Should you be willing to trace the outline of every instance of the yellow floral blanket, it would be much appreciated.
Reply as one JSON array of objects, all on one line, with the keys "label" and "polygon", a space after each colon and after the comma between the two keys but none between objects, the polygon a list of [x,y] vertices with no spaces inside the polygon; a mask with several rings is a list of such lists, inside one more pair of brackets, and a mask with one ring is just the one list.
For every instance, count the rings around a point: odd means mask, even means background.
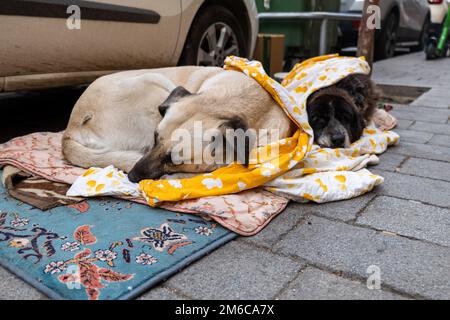
[{"label": "yellow floral blanket", "polygon": [[[380,132],[373,128],[365,131],[365,137],[349,150],[326,150],[313,147],[313,132],[308,123],[306,104],[308,96],[317,90],[334,84],[350,74],[357,73],[369,74],[370,68],[363,59],[331,55],[314,58],[297,65],[287,77],[282,85],[273,80],[264,72],[261,63],[236,57],[228,57],[225,62],[225,69],[240,71],[251,77],[267,90],[299,128],[293,137],[277,142],[277,146],[270,145],[262,148],[279,148],[278,156],[273,159],[263,159],[258,163],[248,167],[238,164],[234,164],[205,175],[179,180],[175,183],[169,180],[147,180],[140,182],[139,186],[151,206],[166,201],[174,201],[236,193],[263,185],[268,186],[269,190],[297,200],[301,198],[320,202],[337,200],[357,196],[367,192],[384,180],[380,177],[376,176],[365,170],[355,172],[351,170],[361,169],[370,162],[378,161],[369,155],[385,151],[388,145],[398,141],[398,136],[391,132]],[[257,154],[269,154],[268,150],[258,150]],[[306,174],[307,178],[302,180]]]},{"label": "yellow floral blanket", "polygon": [[[347,199],[364,194],[383,182],[383,178],[372,174],[364,168],[370,164],[375,164],[379,161],[375,154],[383,153],[389,145],[398,143],[399,137],[395,132],[379,130],[372,124],[364,132],[363,137],[348,149],[323,149],[313,144],[314,140],[313,131],[309,124],[306,109],[307,98],[315,91],[333,85],[348,75],[356,73],[366,74],[370,73],[370,68],[363,58],[340,57],[336,54],[314,58],[296,65],[281,85],[267,75],[260,62],[234,57],[228,57],[225,62],[225,69],[239,71],[254,79],[268,92],[298,127],[297,132],[291,137],[253,151],[252,155],[257,155],[258,162],[253,162],[248,167],[235,163],[210,173],[186,179],[152,180],[144,180],[139,183],[139,190],[151,206],[156,206],[162,203],[213,196],[233,194],[265,185],[269,191],[297,201],[311,200],[320,203]],[[126,183],[122,184],[121,179],[114,179],[114,185],[105,177],[102,190],[94,190],[85,184],[93,179],[87,175],[75,183],[70,191],[70,195],[89,196],[111,194],[111,192],[134,193],[135,187]],[[276,157],[264,156],[272,154],[269,150],[277,147]]]}]

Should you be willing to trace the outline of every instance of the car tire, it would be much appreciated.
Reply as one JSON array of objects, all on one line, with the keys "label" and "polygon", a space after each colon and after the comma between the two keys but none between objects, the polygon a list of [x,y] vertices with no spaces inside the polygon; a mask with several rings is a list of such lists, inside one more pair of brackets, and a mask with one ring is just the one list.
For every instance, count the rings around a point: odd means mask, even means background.
[{"label": "car tire", "polygon": [[[211,5],[201,9],[195,18],[190,29],[184,48],[179,61],[179,65],[223,66],[224,59],[229,55],[233,55],[246,57],[248,54],[248,49],[246,45],[246,40],[244,32],[238,20],[231,11],[222,6],[216,5]],[[221,41],[222,35],[224,40]],[[216,43],[213,42],[215,37]]]},{"label": "car tire", "polygon": [[395,49],[397,41],[398,29],[399,22],[396,14],[394,12],[390,13],[385,22],[385,26],[382,29],[379,36],[376,41],[375,46],[375,59],[379,60],[391,58],[395,55]]}]

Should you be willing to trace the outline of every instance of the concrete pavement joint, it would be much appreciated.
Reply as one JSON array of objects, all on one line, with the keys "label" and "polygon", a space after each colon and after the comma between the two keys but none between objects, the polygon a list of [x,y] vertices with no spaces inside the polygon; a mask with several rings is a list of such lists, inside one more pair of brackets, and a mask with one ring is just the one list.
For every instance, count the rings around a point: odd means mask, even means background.
[{"label": "concrete pavement joint", "polygon": [[378,233],[383,233],[384,235],[393,236],[399,236],[397,237],[408,239],[408,240],[421,242],[432,245],[447,249],[450,249],[450,246],[448,246],[429,241],[429,240],[417,238],[412,236],[403,235],[393,232],[381,229],[376,228],[369,225],[357,223],[357,220],[354,225],[355,227],[359,227],[361,228],[370,230],[375,231]]},{"label": "concrete pavement joint", "polygon": [[[382,168],[376,170],[385,172],[394,173],[401,175],[408,176],[412,177],[419,178],[427,179],[436,181],[448,183],[450,186],[450,182],[447,180],[438,179],[427,176],[420,176],[403,172],[397,171],[395,171],[395,172],[383,169],[380,169]],[[442,206],[437,205],[423,202],[426,204],[427,204],[438,207],[442,207]],[[443,207],[444,208],[450,208],[450,204],[449,207]],[[431,159],[422,159],[425,160],[429,160]],[[433,161],[438,161],[436,160],[431,160]],[[419,158],[417,159],[421,159],[423,158]],[[401,169],[401,168],[402,167],[398,168]]]},{"label": "concrete pavement joint", "polygon": [[[410,125],[405,128],[408,129],[414,125],[415,123],[416,125],[416,121],[414,120],[413,120]],[[395,131],[395,127],[393,130]]]},{"label": "concrete pavement joint", "polygon": [[[420,121],[431,125],[436,124],[444,124],[448,123],[448,119],[446,122],[441,122],[431,121],[427,119],[421,119]],[[398,116],[394,116],[399,120],[410,120],[411,122],[411,119],[405,118],[400,115],[396,115]],[[406,129],[408,129],[414,124],[412,124]],[[393,130],[395,133],[395,128]]]},{"label": "concrete pavement joint", "polygon": [[[280,295],[288,288],[289,284],[296,280],[300,274],[302,270],[304,270],[308,267],[313,267],[318,269],[335,275],[345,279],[357,281],[364,283],[367,279],[358,275],[354,273],[344,271],[332,268],[325,265],[315,263],[304,258],[296,255],[292,254],[281,253],[273,250],[273,248],[257,244],[253,242],[248,242],[244,240],[246,244],[265,251],[274,255],[291,259],[291,260],[306,264],[306,266],[300,269],[297,273],[295,277],[276,294],[276,297]],[[416,294],[412,293],[405,292],[398,289],[389,285],[383,285],[383,290],[386,291],[403,296],[403,297],[413,299],[425,299],[424,297]],[[374,228],[364,226],[354,225],[337,220],[336,222],[342,223],[350,225],[364,229],[366,229],[381,233],[380,231]],[[335,220],[328,217],[322,217],[325,219],[331,221]],[[304,220],[307,220],[309,214],[304,217]]]},{"label": "concrete pavement joint", "polygon": [[[395,172],[400,172],[398,171],[397,170],[401,169],[406,162],[412,158],[414,158],[410,156],[406,156],[405,159],[402,160],[398,167],[397,167]],[[383,170],[381,169],[379,170],[385,171],[387,170]]]},{"label": "concrete pavement joint", "polygon": [[[348,280],[357,281],[363,284],[366,283],[367,279],[358,275],[354,273],[349,272],[332,268],[325,265],[321,264],[314,263],[306,259],[302,258],[306,263],[306,267],[312,267],[316,268],[320,270]],[[418,294],[406,292],[396,288],[393,286],[382,283],[382,288],[381,290],[396,294],[404,297],[405,298],[421,300],[425,300],[426,298]]]},{"label": "concrete pavement joint", "polygon": [[449,146],[445,144],[441,144],[434,142],[435,138],[439,137],[443,137],[445,136],[450,142],[450,135],[442,134],[440,134],[434,133],[431,139],[425,144],[430,145],[442,147],[447,147]]},{"label": "concrete pavement joint", "polygon": [[[449,161],[446,161],[433,158],[434,159],[427,158],[419,155],[411,156],[412,155],[396,152],[395,151],[397,150],[393,149],[392,148],[391,152],[398,155],[408,156],[412,158],[415,158],[425,160],[437,161],[439,162],[448,163],[450,162],[450,158]],[[425,144],[423,145],[432,146],[437,146],[430,144]],[[387,171],[389,170],[378,169],[378,170]],[[377,169],[376,167],[375,169]]]},{"label": "concrete pavement joint", "polygon": [[[303,257],[300,257],[294,254],[290,254],[276,253],[271,250],[268,250],[273,254],[286,257],[306,264],[305,269],[308,267],[313,267],[325,272],[330,273],[345,279],[350,280],[361,282],[363,283],[367,281],[367,279],[355,273],[350,272],[332,268],[326,265],[319,263],[315,263]],[[406,298],[424,300],[426,298],[418,294],[406,292],[396,288],[390,285],[383,284],[383,290],[400,295]],[[298,275],[295,277],[293,278],[298,278]]]},{"label": "concrete pavement joint", "polygon": [[442,209],[449,209],[447,208],[438,206],[431,204],[409,199],[404,199],[399,197],[388,195],[378,195],[373,198],[367,202],[367,203],[362,209],[358,211],[355,218],[347,221],[336,219],[331,218],[328,216],[323,215],[316,212],[312,212],[309,214],[334,222],[343,223],[349,225],[373,231],[380,233],[387,232],[391,233],[393,235],[410,240],[423,242],[448,249],[450,249],[450,246],[446,246],[441,244],[434,243],[427,240],[399,234],[376,228],[368,225],[362,224],[357,223],[357,221],[362,215],[365,210],[378,198],[384,196],[388,196],[388,197],[402,200],[413,201],[425,205],[436,207]]},{"label": "concrete pavement joint", "polygon": [[306,264],[298,270],[295,276],[282,287],[273,297],[274,300],[279,300],[279,298],[291,285],[291,284],[295,282],[309,266],[310,265]]},{"label": "concrete pavement joint", "polygon": [[266,248],[271,249],[280,241],[284,239],[288,234],[298,226],[305,222],[306,222],[307,215],[301,217],[293,226],[286,231],[282,233],[279,235],[273,245],[263,245],[261,244],[257,245],[254,241],[246,240],[250,238],[248,237],[243,237],[239,239],[247,244],[256,245],[254,246],[262,247]]},{"label": "concrete pavement joint", "polygon": [[307,222],[308,214],[306,214],[298,220],[289,230],[283,233],[278,237],[276,242],[271,246],[270,245],[271,250],[278,242],[283,240],[289,233],[297,227],[301,225],[306,222]]},{"label": "concrete pavement joint", "polygon": [[368,207],[372,204],[375,199],[379,197],[379,195],[378,195],[374,197],[367,202],[364,207],[359,210],[356,214],[354,219],[352,219],[347,222],[344,222],[351,225],[355,225],[355,224],[357,220]]},{"label": "concrete pavement joint", "polygon": [[243,238],[241,238],[237,240],[239,240],[243,241],[246,245],[252,246],[255,248],[263,250],[271,254],[281,257],[288,258],[296,262],[302,263],[306,263],[306,261],[302,258],[299,257],[295,255],[286,254],[275,251],[271,248],[254,242],[248,242],[244,240],[240,240]]},{"label": "concrete pavement joint", "polygon": [[353,220],[354,218],[348,220],[344,220],[336,218],[333,218],[329,216],[323,214],[318,211],[314,211],[314,210],[309,213],[309,214],[317,217],[324,218],[330,221],[337,222],[342,222],[346,223]]},{"label": "concrete pavement joint", "polygon": [[[449,205],[448,207],[439,205],[436,204],[423,201],[412,199],[407,198],[393,195],[389,194],[381,193],[378,195],[385,196],[402,200],[411,201],[425,205],[432,206],[437,208],[444,209],[448,210],[450,207]],[[386,172],[388,172],[387,170]],[[439,179],[438,181],[440,181]],[[448,184],[448,181],[447,182]]]}]

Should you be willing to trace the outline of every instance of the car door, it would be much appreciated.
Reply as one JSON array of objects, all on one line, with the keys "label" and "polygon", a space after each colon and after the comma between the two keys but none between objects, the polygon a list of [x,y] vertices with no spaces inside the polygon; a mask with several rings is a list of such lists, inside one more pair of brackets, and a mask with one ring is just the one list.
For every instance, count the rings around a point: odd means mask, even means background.
[{"label": "car door", "polygon": [[421,33],[426,16],[428,12],[428,4],[427,0],[400,0],[400,9],[401,15],[399,32],[401,37],[406,40],[417,40]]},{"label": "car door", "polygon": [[147,68],[167,66],[176,64],[173,58],[179,31],[181,15],[181,0],[53,0],[28,0],[22,1],[0,0],[0,9],[0,76],[23,75],[33,74]]}]

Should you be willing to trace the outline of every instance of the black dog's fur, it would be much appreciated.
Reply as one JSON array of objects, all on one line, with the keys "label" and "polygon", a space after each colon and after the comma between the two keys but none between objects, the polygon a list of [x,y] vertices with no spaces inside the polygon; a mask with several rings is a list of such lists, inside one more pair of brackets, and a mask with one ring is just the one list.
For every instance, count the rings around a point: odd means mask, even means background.
[{"label": "black dog's fur", "polygon": [[364,129],[371,119],[376,108],[377,100],[379,96],[374,84],[368,75],[358,74],[354,74],[345,78],[335,85],[317,91],[308,98],[307,105],[307,110],[310,124],[314,131],[315,137],[315,142],[322,147],[337,148],[349,147],[350,144],[360,139]]}]

